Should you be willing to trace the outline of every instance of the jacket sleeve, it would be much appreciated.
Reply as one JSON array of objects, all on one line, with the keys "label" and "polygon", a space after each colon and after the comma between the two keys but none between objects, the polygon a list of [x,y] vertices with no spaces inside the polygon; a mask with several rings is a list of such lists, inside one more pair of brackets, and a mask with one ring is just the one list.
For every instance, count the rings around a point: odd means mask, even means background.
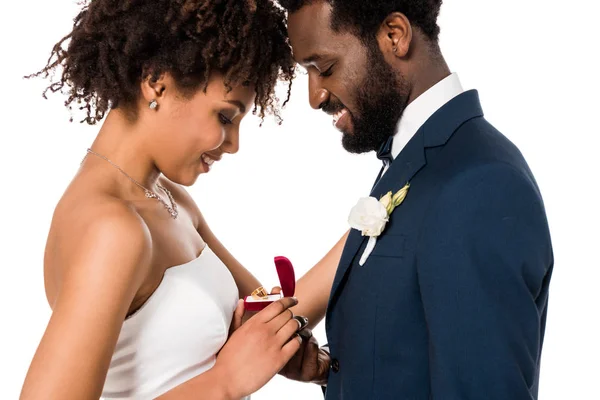
[{"label": "jacket sleeve", "polygon": [[430,205],[417,246],[418,277],[429,337],[429,351],[432,399],[439,400],[503,399],[524,400],[537,398],[537,386],[545,320],[549,280],[552,268],[552,251],[543,203],[533,178],[509,165],[494,164],[482,166],[457,175],[446,183]]}]

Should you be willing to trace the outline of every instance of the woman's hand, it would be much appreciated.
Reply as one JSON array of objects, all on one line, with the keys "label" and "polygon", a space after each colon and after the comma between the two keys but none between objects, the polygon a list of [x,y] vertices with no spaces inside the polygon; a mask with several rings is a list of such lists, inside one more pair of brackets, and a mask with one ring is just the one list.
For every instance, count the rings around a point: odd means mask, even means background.
[{"label": "woman's hand", "polygon": [[[244,300],[239,300],[235,311],[232,318],[232,322],[230,328],[229,335],[231,336],[232,333],[240,327],[252,317],[258,313],[254,311],[245,311],[244,306]],[[282,289],[276,285],[269,294],[280,294]]]},{"label": "woman's hand", "polygon": [[227,384],[228,398],[240,398],[251,394],[263,386],[276,374],[281,370],[298,350],[302,341],[297,332],[301,326],[299,321],[293,318],[293,314],[289,309],[297,304],[297,299],[288,297],[275,302],[256,314],[242,325],[243,307],[243,301],[241,300],[234,314],[234,331],[229,340],[219,353],[213,372]]}]

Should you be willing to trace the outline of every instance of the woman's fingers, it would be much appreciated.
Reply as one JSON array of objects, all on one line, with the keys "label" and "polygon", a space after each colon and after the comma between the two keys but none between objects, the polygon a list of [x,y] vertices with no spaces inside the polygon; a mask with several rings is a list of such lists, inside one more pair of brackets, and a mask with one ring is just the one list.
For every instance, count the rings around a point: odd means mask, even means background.
[{"label": "woman's fingers", "polygon": [[282,291],[281,287],[277,286],[276,286],[274,287],[273,287],[270,294],[281,294]]},{"label": "woman's fingers", "polygon": [[284,344],[280,353],[282,357],[281,364],[283,366],[297,353],[301,346],[303,339],[297,334],[293,339]]},{"label": "woman's fingers", "polygon": [[[286,297],[274,302],[258,313],[255,317],[259,321],[266,323],[270,322],[272,320],[288,310],[290,308],[294,306],[298,303],[297,299],[293,297]],[[291,314],[291,311],[288,312]]]},{"label": "woman's fingers", "polygon": [[300,323],[296,318],[291,318],[278,330],[276,335],[278,339],[278,341],[282,346],[298,333],[300,327]]},{"label": "woman's fingers", "polygon": [[232,318],[232,321],[230,329],[230,334],[232,333],[240,327],[242,326],[245,308],[244,307],[244,301],[240,299],[237,305]]}]

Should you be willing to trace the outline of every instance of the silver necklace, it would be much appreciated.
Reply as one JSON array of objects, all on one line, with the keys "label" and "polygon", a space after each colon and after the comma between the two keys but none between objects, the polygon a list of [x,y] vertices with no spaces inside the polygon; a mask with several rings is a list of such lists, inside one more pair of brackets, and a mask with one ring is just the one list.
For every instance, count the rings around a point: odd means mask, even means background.
[{"label": "silver necklace", "polygon": [[166,209],[170,214],[173,219],[177,219],[178,213],[177,205],[170,191],[163,186],[157,183],[157,187],[164,191],[168,198],[171,204],[168,204],[160,197],[154,192],[146,188],[130,176],[122,169],[116,164],[110,160],[106,157],[91,150],[92,149],[87,149],[87,154],[92,154],[106,161],[116,168],[131,181],[140,188],[144,190],[146,198],[151,198],[155,199],[161,203]]}]

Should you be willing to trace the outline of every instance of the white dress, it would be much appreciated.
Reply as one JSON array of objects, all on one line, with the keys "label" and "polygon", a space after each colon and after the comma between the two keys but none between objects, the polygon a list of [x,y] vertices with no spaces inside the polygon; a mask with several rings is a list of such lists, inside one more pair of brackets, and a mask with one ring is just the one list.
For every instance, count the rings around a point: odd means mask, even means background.
[{"label": "white dress", "polygon": [[198,258],[185,264],[167,269],[159,286],[143,306],[124,321],[103,389],[102,398],[140,400],[153,399],[211,368],[216,360],[216,354],[226,342],[233,313],[238,301],[238,291],[231,273],[207,245]]}]

